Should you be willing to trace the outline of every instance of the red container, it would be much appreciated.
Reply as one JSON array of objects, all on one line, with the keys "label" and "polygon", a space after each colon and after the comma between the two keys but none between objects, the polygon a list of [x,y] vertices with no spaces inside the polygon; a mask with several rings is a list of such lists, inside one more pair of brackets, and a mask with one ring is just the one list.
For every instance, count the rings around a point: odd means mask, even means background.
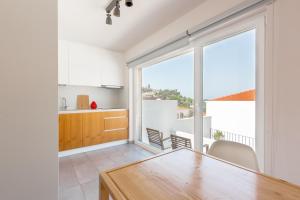
[{"label": "red container", "polygon": [[97,103],[94,101],[92,101],[90,106],[92,110],[93,109],[97,109]]}]

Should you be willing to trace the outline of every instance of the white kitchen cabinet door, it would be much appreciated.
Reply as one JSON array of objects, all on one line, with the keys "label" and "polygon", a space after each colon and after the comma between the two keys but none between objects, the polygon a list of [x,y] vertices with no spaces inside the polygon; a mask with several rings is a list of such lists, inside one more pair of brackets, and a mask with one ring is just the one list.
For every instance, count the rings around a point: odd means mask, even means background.
[{"label": "white kitchen cabinet door", "polygon": [[102,73],[102,85],[119,86],[124,86],[124,76],[125,60],[123,55],[119,53],[113,52],[109,52],[109,54],[107,54],[103,60],[101,68],[102,70],[101,75]]},{"label": "white kitchen cabinet door", "polygon": [[99,56],[101,53],[99,49],[95,47],[82,44],[74,43],[70,43],[69,46],[69,81],[70,85],[87,86],[101,86],[101,57]]},{"label": "white kitchen cabinet door", "polygon": [[61,85],[65,85],[69,84],[69,52],[68,43],[65,41],[59,41],[58,44],[58,84]]}]

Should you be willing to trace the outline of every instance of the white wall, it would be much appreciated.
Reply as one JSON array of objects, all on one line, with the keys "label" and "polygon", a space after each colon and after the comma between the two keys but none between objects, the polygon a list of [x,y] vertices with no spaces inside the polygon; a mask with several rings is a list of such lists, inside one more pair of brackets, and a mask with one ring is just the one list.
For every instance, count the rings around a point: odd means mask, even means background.
[{"label": "white wall", "polygon": [[127,66],[126,66],[124,70],[124,86],[123,90],[122,90],[119,98],[121,99],[121,103],[120,106],[122,107],[129,108],[129,70]]},{"label": "white wall", "polygon": [[215,17],[215,16],[227,11],[231,8],[243,2],[252,0],[228,0],[224,1],[216,0],[207,0],[194,9],[178,19],[166,26],[161,29],[134,46],[130,49],[126,51],[126,57],[128,61],[148,51],[158,47],[163,43],[171,39],[184,32],[188,29],[192,28],[206,21],[211,18]]},{"label": "white wall", "polygon": [[211,117],[211,128],[224,131],[255,138],[255,101],[206,101],[206,115]]},{"label": "white wall", "polygon": [[89,95],[89,97],[90,103],[95,100],[97,102],[98,108],[128,108],[127,99],[124,95],[126,89],[110,89],[94,87],[78,86],[59,86],[58,89],[58,109],[61,110],[62,104],[62,97],[65,97],[67,101],[68,108],[72,109],[76,109],[77,103],[77,95]]},{"label": "white wall", "polygon": [[274,93],[273,100],[273,133],[275,136],[273,158],[274,156],[273,171],[274,175],[293,182],[300,185],[300,158],[299,154],[300,150],[300,96],[299,90],[300,80],[300,62],[299,58],[300,46],[300,25],[299,21],[300,17],[300,11],[299,13],[300,4],[300,0],[276,0],[275,5],[274,14],[275,18],[274,29],[274,68],[273,89]]},{"label": "white wall", "polygon": [[16,200],[20,199],[29,200],[55,200],[58,196],[58,160],[57,153],[58,149],[57,124],[57,20],[57,1],[49,0],[28,0],[24,1],[18,0],[2,0],[0,3],[0,22],[1,26],[0,49],[0,94],[1,98],[0,109],[0,163],[0,200]]}]

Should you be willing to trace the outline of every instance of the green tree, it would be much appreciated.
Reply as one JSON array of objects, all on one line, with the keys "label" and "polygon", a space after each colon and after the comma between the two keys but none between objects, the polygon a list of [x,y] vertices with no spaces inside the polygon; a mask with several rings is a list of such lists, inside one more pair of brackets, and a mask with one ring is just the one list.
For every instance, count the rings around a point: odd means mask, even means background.
[{"label": "green tree", "polygon": [[152,92],[154,96],[153,99],[170,100],[177,100],[178,102],[178,106],[187,108],[191,108],[191,107],[193,104],[193,99],[189,97],[186,97],[182,96],[180,92],[176,89],[172,90],[173,89],[165,89],[155,90],[148,87],[147,88],[143,87],[142,89],[143,93],[150,92]]}]

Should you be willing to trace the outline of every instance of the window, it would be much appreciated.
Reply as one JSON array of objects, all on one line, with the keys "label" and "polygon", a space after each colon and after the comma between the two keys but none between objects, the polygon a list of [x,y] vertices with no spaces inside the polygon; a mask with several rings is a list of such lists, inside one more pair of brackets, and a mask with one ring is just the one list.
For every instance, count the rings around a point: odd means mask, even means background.
[{"label": "window", "polygon": [[139,141],[152,146],[149,142],[146,128],[151,128],[163,132],[163,138],[168,138],[172,133],[190,139],[195,150],[206,152],[206,147],[211,145],[216,140],[223,139],[243,143],[253,148],[257,154],[260,169],[264,171],[264,137],[265,124],[264,117],[264,47],[264,34],[265,25],[263,16],[249,19],[239,21],[235,20],[203,34],[197,38],[192,38],[193,42],[191,46],[195,48],[189,53],[166,59],[156,64],[142,66],[135,69],[139,77],[134,84],[136,96],[135,104],[138,108],[135,115],[137,123],[135,127],[135,134],[139,136]]},{"label": "window", "polygon": [[[194,80],[193,82],[194,75],[193,68],[194,70],[194,63],[193,52],[168,59],[157,64],[142,68],[141,70],[142,84],[141,90],[142,106],[142,129],[140,138],[142,142],[149,144],[148,136],[146,128],[149,128],[157,130],[163,133],[163,138],[169,138],[171,134],[179,134],[179,132],[190,135],[194,133],[194,116]],[[165,140],[165,149],[170,147],[170,141]]]},{"label": "window", "polygon": [[238,142],[250,146],[255,150],[255,100],[256,88],[255,84],[256,58],[256,30],[253,29],[216,42],[203,47],[203,99],[205,107],[203,111],[203,144],[209,145],[217,140],[224,140]]}]

